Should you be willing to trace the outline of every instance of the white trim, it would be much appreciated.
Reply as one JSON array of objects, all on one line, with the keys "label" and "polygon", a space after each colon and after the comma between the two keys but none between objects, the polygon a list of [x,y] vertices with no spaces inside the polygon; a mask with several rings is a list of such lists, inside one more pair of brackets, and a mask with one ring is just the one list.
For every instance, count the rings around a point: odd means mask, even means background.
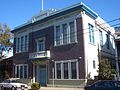
[{"label": "white trim", "polygon": [[[18,64],[16,65],[15,66],[15,77],[17,78],[20,78],[20,67],[22,66],[23,67],[22,72],[22,77],[25,78],[24,76],[25,75],[24,72],[25,72],[24,69],[25,71],[24,66],[27,66],[27,70],[26,74],[27,72],[27,77],[26,78],[28,78],[28,64]],[[19,74],[18,77],[16,76],[17,74],[17,66],[19,70],[19,72],[18,70]]]},{"label": "white trim", "polygon": [[[55,61],[55,80],[78,80],[79,78],[79,66],[78,59],[75,59],[71,60],[67,60]],[[70,79],[72,78],[71,75],[71,62],[76,62],[76,66],[77,78],[75,79]],[[68,63],[68,79],[64,79],[64,70],[63,63]],[[57,69],[56,64],[59,63],[60,63],[61,67],[61,79],[57,79],[57,71],[56,67]]]},{"label": "white trim", "polygon": [[45,37],[40,37],[42,38],[36,39],[37,47],[37,52],[39,52],[39,40],[43,40],[43,51],[45,51]]}]

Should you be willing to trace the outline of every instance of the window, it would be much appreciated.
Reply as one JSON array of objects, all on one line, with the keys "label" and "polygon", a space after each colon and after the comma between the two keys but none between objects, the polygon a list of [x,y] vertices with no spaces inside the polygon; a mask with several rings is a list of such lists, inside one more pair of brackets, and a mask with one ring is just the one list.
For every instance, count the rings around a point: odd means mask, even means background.
[{"label": "window", "polygon": [[61,35],[60,30],[60,26],[56,26],[56,45],[60,45],[60,41],[62,41],[60,39]]},{"label": "window", "polygon": [[67,36],[68,38],[67,29],[67,24],[63,24],[63,43],[66,44],[67,44],[68,39]]},{"label": "window", "polygon": [[106,34],[106,48],[109,49],[110,49],[110,35],[108,34]]},{"label": "window", "polygon": [[75,42],[75,29],[74,22],[71,22],[69,23],[70,27],[70,40],[71,44],[73,42]]},{"label": "window", "polygon": [[55,78],[58,79],[78,79],[79,78],[78,74],[79,76],[78,71],[78,64],[77,66],[78,62],[77,60],[69,60],[69,62],[65,61],[56,61],[55,65],[56,63],[55,68],[56,68],[55,71],[55,76],[56,74]]},{"label": "window", "polygon": [[40,51],[45,51],[45,42],[44,38],[39,38],[41,39],[37,40],[37,49],[38,53]]},{"label": "window", "polygon": [[73,79],[77,79],[77,73],[76,62],[71,62],[71,78]]},{"label": "window", "polygon": [[28,45],[28,36],[26,34],[25,39],[25,51],[28,51],[28,47],[27,49]]},{"label": "window", "polygon": [[95,69],[96,68],[96,64],[94,60],[93,62],[93,68]]},{"label": "window", "polygon": [[89,40],[91,44],[94,44],[94,32],[93,25],[89,24],[88,23],[89,29]]},{"label": "window", "polygon": [[63,63],[64,71],[64,79],[68,79],[69,78],[68,73],[68,63]]},{"label": "window", "polygon": [[57,63],[56,65],[57,75],[57,79],[61,79],[61,63]]},{"label": "window", "polygon": [[28,65],[24,64],[22,65],[16,65],[15,70],[15,74],[16,78],[27,78],[28,76]]},{"label": "window", "polygon": [[103,36],[102,31],[99,30],[99,34],[100,46],[103,46]]},{"label": "window", "polygon": [[23,46],[24,42],[23,44],[24,40],[23,35],[21,38],[21,52],[23,52]]},{"label": "window", "polygon": [[59,25],[55,27],[55,36],[54,34],[55,38],[54,36],[55,40],[54,38],[55,42],[54,40],[55,46],[64,45],[72,43],[75,43],[77,40],[76,36],[77,38],[76,34],[77,35],[76,33],[78,32],[76,32],[75,23],[73,20],[72,22],[68,22],[64,24]]},{"label": "window", "polygon": [[16,49],[17,47],[17,52],[19,52],[20,48],[20,38],[18,38],[17,41],[17,46]]}]

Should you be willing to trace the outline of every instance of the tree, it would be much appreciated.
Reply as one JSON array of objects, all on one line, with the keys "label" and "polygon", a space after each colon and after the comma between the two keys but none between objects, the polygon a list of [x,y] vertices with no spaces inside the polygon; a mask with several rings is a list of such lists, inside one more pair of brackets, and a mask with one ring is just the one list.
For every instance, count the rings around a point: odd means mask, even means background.
[{"label": "tree", "polygon": [[0,24],[0,58],[1,60],[3,56],[2,55],[2,51],[5,50],[9,50],[9,49],[11,46],[12,45],[11,40],[12,35],[10,31],[10,28],[5,24]]},{"label": "tree", "polygon": [[99,79],[102,80],[110,80],[114,77],[111,75],[115,74],[115,70],[113,69],[112,68],[110,60],[106,59],[102,59],[100,60],[99,61]]}]

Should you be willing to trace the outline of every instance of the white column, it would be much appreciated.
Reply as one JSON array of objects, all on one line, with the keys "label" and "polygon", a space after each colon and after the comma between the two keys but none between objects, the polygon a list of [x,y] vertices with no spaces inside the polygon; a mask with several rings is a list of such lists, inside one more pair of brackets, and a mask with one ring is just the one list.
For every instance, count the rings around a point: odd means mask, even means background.
[{"label": "white column", "polygon": [[35,64],[33,64],[33,83],[35,83]]}]

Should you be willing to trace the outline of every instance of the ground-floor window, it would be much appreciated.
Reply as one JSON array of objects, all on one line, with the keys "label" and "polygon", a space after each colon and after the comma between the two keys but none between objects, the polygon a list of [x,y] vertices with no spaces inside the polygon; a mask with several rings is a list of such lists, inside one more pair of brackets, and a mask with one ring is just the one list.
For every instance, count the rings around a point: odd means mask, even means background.
[{"label": "ground-floor window", "polygon": [[26,64],[19,64],[15,66],[15,77],[18,78],[28,78],[28,65]]},{"label": "ground-floor window", "polygon": [[79,77],[78,63],[78,60],[64,60],[62,61],[55,61],[55,79],[78,79]]}]

